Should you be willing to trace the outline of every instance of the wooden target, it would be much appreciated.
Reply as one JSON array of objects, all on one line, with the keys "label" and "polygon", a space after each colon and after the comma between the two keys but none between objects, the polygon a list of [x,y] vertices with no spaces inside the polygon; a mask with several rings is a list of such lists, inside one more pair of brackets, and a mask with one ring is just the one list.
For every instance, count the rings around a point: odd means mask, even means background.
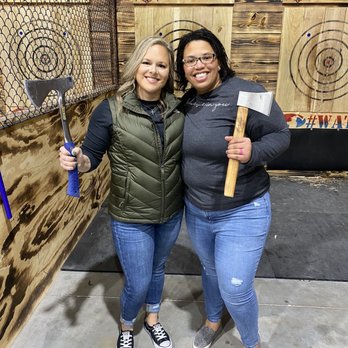
[{"label": "wooden target", "polygon": [[288,112],[333,113],[346,113],[348,105],[348,12],[346,8],[305,7],[299,8],[287,7],[284,11],[284,17],[277,90],[277,99],[284,111]]},{"label": "wooden target", "polygon": [[[144,37],[152,35],[160,35],[173,45],[174,50],[176,50],[180,38],[185,34],[196,29],[205,28],[209,29],[217,35],[225,47],[227,55],[230,56],[232,28],[233,6],[233,1],[217,1],[214,8],[202,5],[203,1],[186,1],[185,5],[176,1],[171,1],[168,0],[154,3],[135,2],[135,39],[137,43]],[[186,6],[189,2],[192,6]],[[171,4],[171,6],[162,6],[167,5]]]},{"label": "wooden target", "polygon": [[182,19],[184,20],[179,20],[170,22],[164,25],[157,30],[154,34],[160,36],[166,40],[166,41],[170,42],[175,52],[181,37],[186,34],[195,30],[201,29],[205,27],[201,24],[192,20],[188,20]]},{"label": "wooden target", "polygon": [[340,98],[348,94],[348,66],[347,62],[348,56],[348,32],[344,32],[339,28],[341,24],[348,26],[348,23],[332,20],[318,23],[304,31],[296,43],[291,53],[289,65],[291,80],[299,91],[309,98],[324,101]]},{"label": "wooden target", "polygon": [[[69,8],[48,5],[38,6],[14,6],[4,5],[1,9],[0,17],[3,28],[4,35],[0,35],[0,45],[5,48],[0,52],[0,92],[2,92],[4,102],[2,106],[3,113],[7,114],[21,110],[23,111],[34,108],[24,93],[23,81],[27,79],[49,79],[67,76],[73,76],[75,88],[67,92],[67,102],[72,98],[76,99],[89,93],[93,90],[91,49],[90,47],[89,18],[87,6],[76,6]],[[47,98],[44,103],[44,107],[56,104],[56,96],[54,92],[51,97]],[[78,15],[79,21],[75,21]]]},{"label": "wooden target", "polygon": [[11,55],[16,63],[13,68],[16,78],[20,80],[27,79],[48,79],[71,75],[77,80],[80,76],[81,62],[81,51],[79,45],[74,38],[74,35],[63,25],[53,20],[37,20],[22,24],[21,28],[17,30],[17,35],[14,36],[10,46],[11,50]]}]

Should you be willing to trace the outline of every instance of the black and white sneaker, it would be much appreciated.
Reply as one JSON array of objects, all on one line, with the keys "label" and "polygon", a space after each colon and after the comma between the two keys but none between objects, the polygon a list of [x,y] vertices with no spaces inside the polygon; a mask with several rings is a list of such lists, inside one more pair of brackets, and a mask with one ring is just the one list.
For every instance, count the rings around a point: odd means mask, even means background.
[{"label": "black and white sneaker", "polygon": [[147,331],[151,338],[155,348],[172,348],[172,342],[168,334],[164,329],[160,323],[158,323],[152,326],[148,325],[146,321],[144,321],[144,327],[146,331]]},{"label": "black and white sneaker", "polygon": [[133,335],[133,331],[121,331],[118,338],[117,343],[117,348],[134,348],[134,342]]}]

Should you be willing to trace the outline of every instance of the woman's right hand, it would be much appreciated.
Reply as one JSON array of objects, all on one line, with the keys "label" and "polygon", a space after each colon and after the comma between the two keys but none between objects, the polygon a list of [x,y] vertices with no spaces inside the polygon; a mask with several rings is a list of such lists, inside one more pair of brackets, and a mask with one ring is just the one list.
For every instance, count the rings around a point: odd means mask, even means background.
[{"label": "woman's right hand", "polygon": [[80,167],[82,165],[83,159],[83,155],[82,150],[80,147],[76,147],[72,150],[73,156],[72,156],[64,146],[61,146],[59,150],[59,158],[60,164],[63,169],[69,171],[69,170],[73,170],[77,167],[76,166]]}]

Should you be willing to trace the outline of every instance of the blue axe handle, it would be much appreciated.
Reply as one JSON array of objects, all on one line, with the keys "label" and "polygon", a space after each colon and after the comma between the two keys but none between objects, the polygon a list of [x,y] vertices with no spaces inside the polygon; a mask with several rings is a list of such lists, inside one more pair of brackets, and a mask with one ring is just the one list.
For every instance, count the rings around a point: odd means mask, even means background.
[{"label": "blue axe handle", "polygon": [[[58,94],[58,101],[60,116],[62,124],[64,136],[64,146],[72,156],[72,149],[75,147],[71,137],[66,116],[65,103],[65,92],[72,88],[73,88],[73,80],[71,76],[62,78],[56,78],[49,80],[25,80],[24,83],[25,89],[29,98],[36,107],[41,107],[44,100],[50,91],[55,90]],[[68,172],[68,183],[67,194],[74,197],[80,197],[78,177],[78,168]]]},{"label": "blue axe handle", "polygon": [[3,203],[5,210],[7,219],[11,219],[12,217],[12,215],[9,203],[6,192],[4,184],[1,173],[0,171],[0,193],[1,199]]},{"label": "blue axe handle", "polygon": [[[67,193],[69,196],[76,197],[80,197],[79,184],[78,170],[76,165],[76,168],[68,171],[68,182]],[[72,153],[73,148],[75,147],[73,142],[65,142],[64,144],[65,150],[69,151],[70,155],[74,155]]]}]

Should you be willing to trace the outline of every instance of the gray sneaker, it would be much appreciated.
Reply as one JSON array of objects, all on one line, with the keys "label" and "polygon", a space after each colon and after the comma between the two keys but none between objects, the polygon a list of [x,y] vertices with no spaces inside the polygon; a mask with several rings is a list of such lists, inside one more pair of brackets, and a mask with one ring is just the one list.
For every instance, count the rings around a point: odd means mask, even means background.
[{"label": "gray sneaker", "polygon": [[194,339],[193,348],[209,348],[217,334],[217,332],[210,328],[204,325],[197,331],[197,332]]}]

